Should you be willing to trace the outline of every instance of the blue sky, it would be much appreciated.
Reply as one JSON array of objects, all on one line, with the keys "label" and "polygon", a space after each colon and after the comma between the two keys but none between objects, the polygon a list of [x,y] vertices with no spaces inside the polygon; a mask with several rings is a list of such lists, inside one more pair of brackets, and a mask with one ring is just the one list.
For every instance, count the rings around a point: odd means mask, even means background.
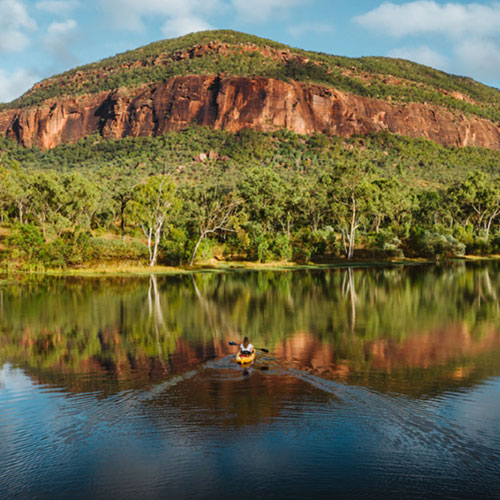
[{"label": "blue sky", "polygon": [[158,40],[204,29],[229,28],[269,38],[302,48],[349,56],[381,55],[407,58],[451,73],[469,76],[500,89],[500,1],[479,0],[475,2],[430,0],[399,1],[359,0],[355,2],[346,0],[0,0],[0,102],[9,101],[23,93],[37,81],[75,66],[87,63]]}]

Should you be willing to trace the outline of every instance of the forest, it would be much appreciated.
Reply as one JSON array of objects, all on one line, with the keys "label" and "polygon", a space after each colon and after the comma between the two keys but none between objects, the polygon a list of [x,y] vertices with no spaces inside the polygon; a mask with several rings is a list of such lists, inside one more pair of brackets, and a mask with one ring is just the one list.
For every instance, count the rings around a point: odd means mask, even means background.
[{"label": "forest", "polygon": [[322,263],[356,259],[443,258],[472,254],[481,255],[500,253],[500,189],[498,178],[500,152],[478,148],[447,148],[423,139],[412,139],[384,133],[366,137],[341,138],[322,135],[302,136],[285,130],[268,133],[244,130],[236,134],[196,127],[154,138],[127,138],[108,142],[96,135],[46,151],[22,148],[9,139],[0,139],[0,257],[3,269],[59,269],[121,263],[148,266],[163,265],[188,267],[214,261],[230,261]]}]

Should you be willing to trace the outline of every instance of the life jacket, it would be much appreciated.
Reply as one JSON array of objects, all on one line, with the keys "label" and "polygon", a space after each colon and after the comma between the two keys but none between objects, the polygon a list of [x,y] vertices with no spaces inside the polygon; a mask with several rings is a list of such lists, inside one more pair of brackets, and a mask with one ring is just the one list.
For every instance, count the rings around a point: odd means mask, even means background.
[{"label": "life jacket", "polygon": [[250,342],[245,348],[243,344],[240,345],[240,350],[242,354],[250,354],[254,351],[254,347]]}]

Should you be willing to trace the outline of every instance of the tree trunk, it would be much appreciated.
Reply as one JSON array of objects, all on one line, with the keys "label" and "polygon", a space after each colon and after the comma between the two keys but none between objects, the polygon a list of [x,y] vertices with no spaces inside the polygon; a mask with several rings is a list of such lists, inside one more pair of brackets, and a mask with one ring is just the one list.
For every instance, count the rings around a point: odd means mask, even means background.
[{"label": "tree trunk", "polygon": [[44,213],[42,213],[41,218],[42,233],[44,241],[46,242],[47,241],[46,236],[46,223],[45,225],[46,218]]},{"label": "tree trunk", "polygon": [[499,212],[494,212],[488,219],[488,221],[486,227],[486,232],[485,236],[486,242],[488,242],[491,225],[494,219],[498,216]]},{"label": "tree trunk", "polygon": [[342,240],[341,239],[344,250],[344,254],[345,252],[346,256],[348,255],[348,251],[346,241],[346,235],[344,229],[341,230]]},{"label": "tree trunk", "polygon": [[124,214],[126,206],[126,201],[122,199],[121,201],[120,212],[120,220],[121,236],[122,240],[124,239],[125,235],[125,227]]},{"label": "tree trunk", "polygon": [[196,244],[191,257],[190,261],[189,266],[192,267],[196,254],[200,244],[201,244],[202,239],[205,237],[206,233],[201,233],[199,238]]},{"label": "tree trunk", "polygon": [[147,230],[146,227],[142,225],[142,229],[144,234],[147,238],[147,244],[149,256],[150,265],[152,265],[152,252],[151,248],[152,234],[152,227],[149,227]]},{"label": "tree trunk", "polygon": [[348,238],[349,246],[347,259],[348,258],[349,261],[352,257],[354,251],[354,247],[355,233],[357,227],[355,223],[356,221],[356,202],[353,194],[351,197],[352,201],[352,213],[350,226],[350,230]]},{"label": "tree trunk", "polygon": [[153,266],[156,264],[158,253],[158,249],[160,240],[162,224],[161,224],[156,228],[154,238],[154,247],[152,259],[150,265]]}]

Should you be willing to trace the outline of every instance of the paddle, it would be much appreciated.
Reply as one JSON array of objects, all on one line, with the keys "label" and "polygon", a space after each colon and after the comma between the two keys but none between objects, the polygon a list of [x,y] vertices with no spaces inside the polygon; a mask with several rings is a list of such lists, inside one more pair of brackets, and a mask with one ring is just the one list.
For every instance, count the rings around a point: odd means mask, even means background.
[{"label": "paddle", "polygon": [[[259,348],[255,347],[255,349],[256,349],[263,352],[268,353],[269,353],[269,350],[265,348]],[[237,342],[229,341],[229,345],[234,346],[238,346]]]}]

